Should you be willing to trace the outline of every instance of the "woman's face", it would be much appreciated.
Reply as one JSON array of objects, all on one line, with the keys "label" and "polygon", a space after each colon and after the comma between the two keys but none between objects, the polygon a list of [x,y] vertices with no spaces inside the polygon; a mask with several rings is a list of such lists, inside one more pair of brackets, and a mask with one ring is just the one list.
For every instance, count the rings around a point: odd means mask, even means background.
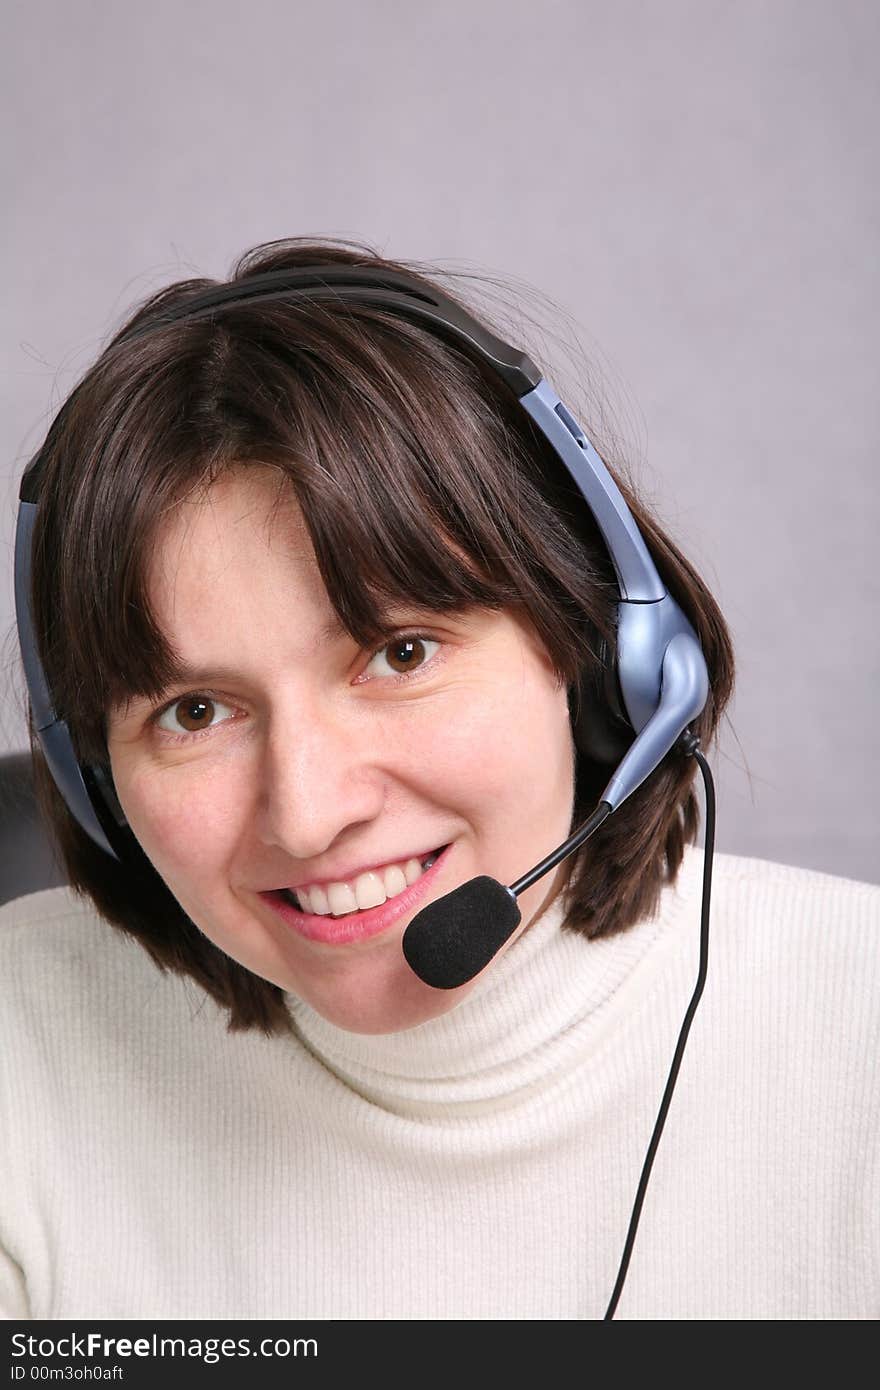
[{"label": "woman's face", "polygon": [[[246,968],[304,1000],[329,1021],[354,1032],[385,1033],[413,1026],[452,1009],[473,985],[437,991],[414,976],[400,950],[404,929],[422,907],[478,874],[511,884],[569,834],[574,798],[574,755],[566,696],[537,637],[515,615],[478,609],[454,616],[406,603],[389,613],[388,638],[378,650],[364,651],[337,625],[297,503],[290,494],[278,504],[277,473],[253,466],[226,474],[203,499],[180,505],[161,532],[148,581],[156,616],[190,675],[153,706],[140,698],[109,713],[108,742],[115,785],[130,826],[172,893],[205,936]],[[560,867],[520,895],[521,934],[557,893],[563,871]],[[277,890],[292,886],[299,891],[299,908],[282,902]],[[432,869],[421,871],[430,853],[447,846]]]}]

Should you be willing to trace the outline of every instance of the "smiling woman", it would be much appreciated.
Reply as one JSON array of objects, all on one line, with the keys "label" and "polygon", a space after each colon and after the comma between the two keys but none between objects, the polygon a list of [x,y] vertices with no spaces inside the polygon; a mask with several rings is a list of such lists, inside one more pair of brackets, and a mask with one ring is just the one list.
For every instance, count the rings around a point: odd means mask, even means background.
[{"label": "smiling woman", "polygon": [[[228,285],[198,280],[172,285],[136,310],[64,405],[23,482],[15,571],[35,773],[69,886],[22,898],[0,912],[0,1313],[27,1318],[573,1318],[601,1316],[611,1291],[647,1141],[697,967],[699,927],[712,881],[713,969],[661,1147],[620,1314],[629,1317],[864,1317],[877,1315],[877,1095],[866,1066],[875,1037],[880,891],[806,871],[722,854],[702,856],[694,776],[733,691],[733,656],[726,624],[706,585],[628,485],[614,477],[532,364],[446,294],[447,320],[430,317],[439,291],[425,271],[350,244],[287,241],[244,255]],[[519,915],[490,962],[435,987],[411,966],[404,935],[471,885],[516,885]],[[499,914],[479,897],[464,916],[449,911],[450,936],[496,947]],[[586,824],[593,832],[560,861],[553,851]],[[692,672],[684,714],[663,723]],[[652,762],[639,763],[658,728],[666,733]],[[381,304],[353,271],[383,286]]]},{"label": "smiling woman", "polygon": [[[343,631],[328,639],[334,617],[301,512],[293,496],[280,497],[278,471],[253,464],[234,468],[176,509],[156,537],[146,580],[153,619],[188,671],[159,701],[136,697],[109,715],[107,741],[116,794],[140,847],[189,918],[233,961],[305,1001],[342,1028],[371,1033],[404,1029],[453,1008],[471,987],[438,992],[413,975],[400,948],[404,926],[425,898],[487,871],[507,882],[567,836],[574,806],[574,758],[566,689],[534,632],[513,613],[477,607],[428,615],[416,604],[385,615],[388,628],[372,652]],[[523,927],[558,890],[559,875],[524,894]],[[518,793],[528,781],[533,816],[518,814]],[[278,889],[292,889],[308,902],[294,904]],[[187,690],[195,671],[206,683]]]},{"label": "smiling woman", "polygon": [[[239,844],[227,872],[227,891],[311,881],[452,842],[437,877],[450,887],[475,866],[484,873],[529,867],[512,854],[484,862],[454,807],[420,805],[389,768],[364,765],[364,745],[390,749],[397,736],[432,788],[452,755],[461,759],[460,775],[499,800],[495,846],[506,840],[511,795],[538,792],[545,764],[556,801],[529,806],[530,844],[546,853],[591,812],[607,780],[608,762],[575,755],[567,706],[595,709],[622,750],[633,736],[602,655],[615,641],[618,588],[606,545],[554,450],[481,357],[385,305],[304,293],[247,298],[248,286],[313,265],[419,274],[358,247],[290,242],[243,256],[233,280],[243,299],[203,314],[188,312],[211,282],[187,281],[160,292],[124,325],[58,416],[42,454],[42,497],[33,532],[33,613],[46,677],[81,764],[91,766],[112,801],[124,745],[113,751],[113,711],[166,707],[170,696],[220,694],[231,711],[251,710],[246,727],[223,728],[217,755],[229,778],[211,812],[201,796],[194,810],[195,774],[216,756],[174,740],[171,712],[153,726],[153,785],[174,792],[193,854],[193,824],[230,826],[234,804],[226,798],[249,758],[255,826],[297,817],[291,844]],[[73,821],[35,746],[38,786],[72,885],[85,891],[108,920],[139,937],[157,963],[189,973],[228,1010],[231,1029],[290,1030],[286,970],[253,971],[226,934],[219,944],[175,875],[174,886],[121,809],[116,864]],[[693,761],[667,758],[644,788],[522,905],[532,915],[551,890],[569,885],[564,924],[590,937],[618,932],[654,911],[698,826]],[[707,748],[733,688],[733,652],[720,610],[700,578],[623,482],[617,480],[663,580],[698,634],[710,677],[709,700],[693,727]],[[358,663],[399,632],[401,622],[441,642],[434,669],[393,684],[359,681]],[[383,1026],[379,1003],[347,1001],[345,1016],[369,1030]],[[410,981],[388,1020],[419,1017]],[[425,1016],[456,1003],[424,996]],[[225,673],[245,683],[239,691],[207,677]],[[548,687],[530,710],[538,669]],[[506,740],[507,778],[492,760]],[[406,731],[417,726],[422,745],[415,754]],[[322,817],[342,797],[340,820]],[[275,803],[286,778],[286,809]]]}]

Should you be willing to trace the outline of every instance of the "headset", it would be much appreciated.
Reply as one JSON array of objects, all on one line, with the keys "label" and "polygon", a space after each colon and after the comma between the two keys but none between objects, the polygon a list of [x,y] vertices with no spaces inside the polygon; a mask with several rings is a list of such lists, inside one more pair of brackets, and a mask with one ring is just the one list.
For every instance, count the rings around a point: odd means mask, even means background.
[{"label": "headset", "polygon": [[[633,517],[608,469],[572,414],[527,355],[504,343],[455,301],[400,272],[336,266],[264,272],[242,282],[217,286],[165,311],[123,335],[116,345],[126,343],[175,321],[208,319],[224,309],[257,301],[302,297],[374,304],[431,327],[477,357],[507,385],[561,461],[595,519],[613,564],[619,589],[616,644],[600,643],[598,680],[593,670],[579,685],[573,729],[578,750],[601,764],[620,763],[601,798],[615,810],[651,773],[707,701],[709,681],[699,642],[689,621],[664,586]],[[56,714],[38,651],[31,606],[33,532],[45,469],[46,444],[27,466],[21,482],[15,544],[15,601],[19,639],[34,728],[54,782],[78,825],[110,856],[124,861],[125,850],[117,830],[127,825],[105,766],[79,764],[66,723]],[[663,683],[682,686],[681,698],[657,720]]]},{"label": "headset", "polygon": [[[433,286],[399,271],[357,266],[319,265],[269,271],[203,291],[135,326],[115,341],[114,348],[176,321],[210,319],[228,308],[270,300],[332,301],[341,306],[371,304],[429,329],[484,365],[514,397],[561,462],[596,523],[613,566],[618,588],[615,642],[599,644],[597,680],[595,661],[578,686],[573,721],[574,742],[582,754],[614,769],[595,813],[575,835],[504,894],[515,895],[572,852],[645,781],[671,749],[696,758],[706,780],[707,812],[700,975],[683,1027],[644,1167],[615,1291],[605,1317],[612,1317],[623,1283],[648,1177],[691,1022],[705,979],[714,813],[709,766],[698,751],[699,739],[687,726],[704,708],[709,692],[708,671],[696,632],[661,580],[642,535],[614,479],[576,419],[527,355],[496,337],[465,308]],[[15,600],[19,639],[34,729],[52,777],[74,820],[105,853],[124,863],[126,837],[131,835],[107,767],[79,763],[66,722],[57,715],[40,658],[32,611],[32,548],[49,444],[75,390],[55,421],[42,448],[28,464],[21,482],[15,544]]]}]

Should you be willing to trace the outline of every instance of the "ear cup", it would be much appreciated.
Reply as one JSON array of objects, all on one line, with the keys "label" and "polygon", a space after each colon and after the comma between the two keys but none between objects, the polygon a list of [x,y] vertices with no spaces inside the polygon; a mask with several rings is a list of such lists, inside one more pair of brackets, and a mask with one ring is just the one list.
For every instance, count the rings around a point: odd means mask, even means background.
[{"label": "ear cup", "polygon": [[635,732],[625,712],[618,679],[614,650],[604,638],[598,637],[598,661],[591,661],[582,673],[579,683],[572,690],[572,726],[576,747],[581,754],[599,763],[616,764],[621,760],[635,738]]},{"label": "ear cup", "polygon": [[148,877],[152,879],[152,871],[148,860],[131,829],[117,795],[109,762],[80,763],[80,771],[93,808],[113,853],[122,866],[140,876],[146,870]]},{"label": "ear cup", "polygon": [[108,811],[115,824],[121,827],[127,827],[127,820],[117,797],[110,767],[106,764],[87,764],[79,766],[93,805],[100,819],[99,807],[103,810],[105,819]]}]

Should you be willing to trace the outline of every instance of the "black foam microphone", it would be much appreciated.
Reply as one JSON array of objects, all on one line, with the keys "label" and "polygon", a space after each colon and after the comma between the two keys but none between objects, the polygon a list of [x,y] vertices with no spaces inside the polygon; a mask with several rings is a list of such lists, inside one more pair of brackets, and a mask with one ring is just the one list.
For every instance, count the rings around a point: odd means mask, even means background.
[{"label": "black foam microphone", "polygon": [[521,916],[517,903],[518,895],[576,850],[611,813],[613,807],[603,800],[584,826],[525,875],[508,888],[487,875],[474,878],[423,908],[413,919],[404,933],[402,947],[405,958],[416,975],[435,989],[452,989],[466,983],[486,967],[519,925]]},{"label": "black foam microphone", "polygon": [[405,958],[415,974],[427,984],[440,989],[452,989],[468,981],[486,966],[519,924],[521,916],[513,891],[491,877],[479,875],[423,908],[413,919],[404,933],[402,947]]}]

